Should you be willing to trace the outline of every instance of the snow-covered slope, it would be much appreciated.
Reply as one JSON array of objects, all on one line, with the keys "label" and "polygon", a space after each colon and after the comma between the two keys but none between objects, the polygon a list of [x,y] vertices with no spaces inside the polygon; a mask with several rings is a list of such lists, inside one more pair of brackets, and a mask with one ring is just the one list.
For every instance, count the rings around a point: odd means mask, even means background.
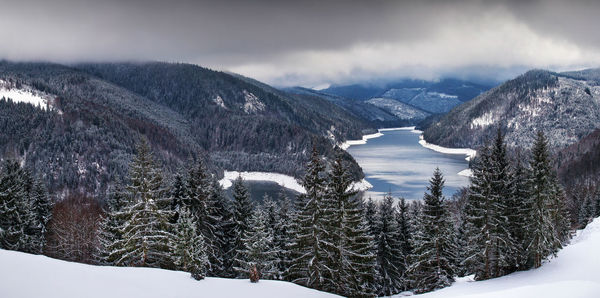
[{"label": "snow-covered slope", "polygon": [[337,296],[307,288],[286,282],[262,280],[255,284],[246,279],[233,279],[209,278],[199,281],[192,279],[189,273],[149,268],[132,268],[88,265],[57,260],[48,257],[4,250],[0,250],[0,297],[7,298],[30,298],[35,297],[56,298],[79,298],[83,297],[92,298],[121,298],[133,298],[206,297],[284,297],[288,298],[299,297],[337,297]]},{"label": "snow-covered slope", "polygon": [[9,99],[15,102],[21,102],[28,103],[45,110],[49,105],[52,109],[52,97],[48,94],[34,89],[28,86],[22,85],[18,87],[14,84],[0,79],[0,99]]},{"label": "snow-covered slope", "polygon": [[579,231],[576,237],[572,239],[571,244],[567,246],[558,253],[557,258],[552,259],[540,268],[527,271],[514,273],[503,277],[484,281],[473,281],[469,278],[461,278],[450,287],[433,292],[415,296],[417,297],[430,298],[440,297],[447,298],[457,297],[502,298],[506,297],[515,298],[541,297],[548,298],[584,298],[600,297],[600,218],[597,218],[583,230]]},{"label": "snow-covered slope", "polygon": [[430,115],[430,113],[397,100],[392,99],[388,98],[372,98],[366,102],[388,111],[396,116],[401,119],[405,119],[412,120],[416,119],[417,120],[423,119]]}]

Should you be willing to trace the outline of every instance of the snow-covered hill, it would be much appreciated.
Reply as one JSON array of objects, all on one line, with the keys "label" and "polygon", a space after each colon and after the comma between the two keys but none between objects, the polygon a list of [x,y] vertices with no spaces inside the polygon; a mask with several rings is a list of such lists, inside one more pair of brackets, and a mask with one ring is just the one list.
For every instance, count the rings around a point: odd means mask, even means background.
[{"label": "snow-covered hill", "polygon": [[299,297],[337,297],[337,296],[307,288],[287,282],[262,280],[255,284],[246,279],[233,279],[209,278],[199,281],[192,279],[189,273],[147,268],[132,268],[88,265],[57,260],[43,256],[35,255],[12,251],[0,250],[0,297],[7,298],[30,298],[35,297],[56,298],[79,298],[83,297],[92,298],[96,297],[101,298],[128,298],[211,297],[284,297],[288,298]]},{"label": "snow-covered hill", "polygon": [[[335,297],[335,295],[310,289],[287,282],[263,280],[253,285],[249,280],[210,278],[200,281],[193,280],[188,273],[148,268],[131,268],[88,265],[62,261],[42,256],[4,250],[0,250],[0,297],[10,298],[27,297],[67,298],[72,297],[108,297],[112,298],[127,297],[161,298],[176,297]],[[597,218],[583,230],[579,231],[570,244],[559,252],[557,257],[537,269],[515,273],[502,277],[485,281],[474,281],[470,278],[461,278],[450,287],[414,297],[433,298],[439,297],[448,298],[456,297],[499,298],[541,297],[548,298],[585,298],[600,297],[600,249],[600,218]]]},{"label": "snow-covered hill", "polygon": [[440,297],[447,298],[457,297],[498,298],[508,297],[513,298],[543,297],[548,298],[584,298],[600,297],[600,218],[597,218],[583,230],[579,231],[570,244],[560,251],[558,255],[540,268],[523,272],[519,272],[495,279],[474,282],[469,278],[462,278],[449,287],[433,292],[415,296],[415,297],[432,298]]}]

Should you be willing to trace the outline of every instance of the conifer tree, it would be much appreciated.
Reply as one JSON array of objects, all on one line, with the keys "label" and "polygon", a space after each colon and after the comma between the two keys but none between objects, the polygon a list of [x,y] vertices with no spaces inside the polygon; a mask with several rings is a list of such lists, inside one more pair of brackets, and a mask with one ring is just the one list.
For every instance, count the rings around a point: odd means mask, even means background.
[{"label": "conifer tree", "polygon": [[173,179],[173,183],[171,187],[171,198],[172,200],[171,209],[173,213],[173,216],[171,220],[172,223],[177,223],[179,215],[179,210],[183,209],[187,194],[187,189],[183,178],[181,174],[177,173]]},{"label": "conifer tree", "polygon": [[365,217],[367,225],[369,229],[369,232],[372,237],[376,238],[377,230],[376,231],[377,225],[377,205],[373,200],[370,196],[365,204]]},{"label": "conifer tree", "polygon": [[221,266],[218,254],[219,247],[218,242],[218,237],[214,234],[218,233],[219,226],[221,219],[215,209],[215,204],[211,199],[211,178],[205,165],[201,158],[197,158],[195,164],[189,169],[186,187],[186,195],[183,201],[193,217],[196,224],[196,230],[201,233],[206,244],[206,249],[209,261],[209,272],[212,276]]},{"label": "conifer tree", "polygon": [[176,227],[176,231],[171,244],[174,262],[178,269],[185,271],[190,272],[192,277],[197,280],[201,280],[206,276],[208,264],[208,259],[206,251],[206,247],[202,233],[198,233],[196,230],[196,225],[193,218],[185,206],[184,208],[179,210],[179,215]]},{"label": "conifer tree", "polygon": [[327,278],[326,255],[326,242],[329,237],[329,233],[326,228],[326,223],[324,217],[324,209],[325,181],[323,175],[325,168],[315,147],[313,147],[311,159],[307,165],[306,174],[302,182],[304,188],[307,193],[299,195],[296,201],[296,213],[294,222],[295,240],[291,245],[292,261],[289,271],[289,277],[293,282],[316,289],[322,289],[323,285],[328,283],[325,279]]},{"label": "conifer tree", "polygon": [[294,213],[293,206],[283,190],[278,195],[278,210],[277,222],[275,226],[273,243],[277,253],[277,279],[287,280],[287,271],[291,263],[289,249],[293,239],[293,231],[292,224],[294,216],[293,211]]},{"label": "conifer tree", "polygon": [[38,254],[41,253],[46,243],[47,225],[51,217],[52,202],[45,188],[40,181],[34,179],[32,188],[29,195],[31,210],[33,214],[33,218],[31,221],[31,241],[30,252]]},{"label": "conifer tree", "polygon": [[98,240],[99,244],[95,256],[98,263],[104,265],[116,265],[116,261],[122,257],[122,253],[126,253],[119,245],[123,245],[122,238],[122,228],[127,219],[126,215],[122,211],[126,204],[126,197],[120,183],[116,183],[115,190],[110,192],[107,199],[103,217],[100,222],[100,230],[98,236]]},{"label": "conifer tree", "polygon": [[516,162],[512,168],[510,188],[510,195],[507,201],[507,214],[508,228],[515,245],[513,252],[514,257],[514,261],[508,269],[509,272],[524,269],[527,261],[527,257],[525,252],[527,244],[527,232],[528,218],[531,211],[531,198],[528,187],[528,182],[529,176],[527,170],[523,165],[520,154],[516,155]]},{"label": "conifer tree", "polygon": [[333,281],[330,285],[324,284],[324,289],[347,296],[373,296],[375,292],[375,256],[373,252],[374,244],[366,223],[360,199],[357,195],[357,191],[351,189],[352,181],[340,155],[338,155],[331,165],[331,169],[327,177],[327,188],[324,202],[326,206],[324,214],[325,222],[329,236],[325,249],[328,253],[327,266],[331,271],[326,272],[334,274],[326,281]]},{"label": "conifer tree", "polygon": [[251,217],[249,228],[245,232],[244,236],[242,239],[244,248],[235,260],[238,265],[235,269],[239,272],[238,275],[247,278],[249,273],[252,268],[256,268],[259,274],[259,279],[274,279],[277,275],[276,261],[277,257],[277,253],[274,249],[273,244],[273,240],[270,234],[267,224],[267,216],[265,212],[262,208],[256,208]]},{"label": "conifer tree", "polygon": [[432,178],[430,184],[427,188],[429,193],[425,193],[423,207],[419,219],[419,223],[416,233],[413,238],[413,253],[411,256],[411,265],[408,270],[413,289],[416,293],[421,293],[444,287],[450,285],[455,272],[453,262],[456,248],[454,232],[447,209],[444,202],[443,190],[444,180],[439,168],[436,168]]},{"label": "conifer tree", "polygon": [[116,216],[122,217],[124,223],[120,230],[122,237],[115,246],[119,248],[111,253],[119,256],[115,265],[153,267],[169,268],[172,263],[169,245],[172,234],[173,227],[170,221],[172,214],[170,210],[170,202],[163,184],[163,179],[160,168],[155,164],[147,140],[142,140],[137,147],[137,153],[132,162],[130,168],[129,181],[125,188],[126,204]]},{"label": "conifer tree", "polygon": [[527,238],[529,239],[527,250],[534,268],[540,267],[544,259],[549,256],[556,253],[561,247],[561,240],[555,226],[555,219],[552,215],[559,206],[552,206],[556,202],[555,197],[556,195],[549,155],[546,138],[542,132],[538,131],[537,136],[532,149],[530,161],[530,169],[529,190],[532,200],[530,217],[528,219],[528,233]]},{"label": "conifer tree", "polygon": [[[249,191],[240,175],[233,183],[232,188],[233,188],[232,192],[234,201],[233,218],[234,248],[233,268],[244,268],[245,263],[243,265],[245,247],[244,238],[247,232],[250,228],[250,222],[253,212],[253,206],[249,196]],[[237,271],[236,276],[240,277],[239,271]]]},{"label": "conifer tree", "polygon": [[[404,198],[400,198],[397,207],[396,219],[398,224],[399,238],[402,251],[402,255],[406,257],[412,253],[411,239],[412,231],[411,222],[410,224],[409,206]],[[409,264],[405,264],[403,271],[405,270],[408,265]]]},{"label": "conifer tree", "polygon": [[400,292],[404,287],[404,282],[403,277],[405,261],[406,256],[402,254],[402,245],[397,220],[395,216],[396,211],[394,205],[394,201],[391,194],[387,194],[380,205],[376,223],[377,222],[375,239],[377,247],[377,266],[378,272],[377,276],[379,279],[378,294],[382,296],[389,296]]},{"label": "conifer tree", "polygon": [[2,163],[2,168],[0,174],[0,248],[11,250],[27,250],[29,247],[30,238],[27,232],[35,218],[31,210],[31,206],[25,186],[24,173],[18,162],[14,160],[8,159]]},{"label": "conifer tree", "polygon": [[215,227],[215,236],[216,238],[214,244],[216,250],[214,254],[216,261],[210,265],[211,267],[211,274],[223,277],[234,277],[235,273],[233,269],[234,245],[235,238],[233,218],[231,210],[231,201],[224,195],[222,187],[214,177],[211,182],[210,197],[209,201],[214,205],[212,209],[214,213],[212,217],[221,219]]}]

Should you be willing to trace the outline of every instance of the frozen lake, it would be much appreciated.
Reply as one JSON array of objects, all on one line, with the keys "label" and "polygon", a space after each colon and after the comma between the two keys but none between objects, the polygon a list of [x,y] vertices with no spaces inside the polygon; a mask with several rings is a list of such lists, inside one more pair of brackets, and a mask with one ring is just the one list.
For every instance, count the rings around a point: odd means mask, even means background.
[{"label": "frozen lake", "polygon": [[407,129],[401,130],[381,131],[383,136],[370,139],[364,144],[350,146],[347,150],[355,159],[362,168],[366,176],[366,180],[372,184],[373,188],[366,192],[366,197],[380,198],[390,191],[394,197],[403,197],[407,199],[422,199],[424,193],[435,168],[439,167],[445,178],[444,195],[449,198],[458,188],[469,185],[469,178],[457,174],[469,167],[464,154],[446,154],[427,149],[419,144],[419,134]]}]

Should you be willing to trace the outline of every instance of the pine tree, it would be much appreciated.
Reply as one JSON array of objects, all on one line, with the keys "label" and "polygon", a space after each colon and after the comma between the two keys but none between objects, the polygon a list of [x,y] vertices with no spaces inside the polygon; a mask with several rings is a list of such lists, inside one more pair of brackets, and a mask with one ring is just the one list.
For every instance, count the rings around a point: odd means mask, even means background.
[{"label": "pine tree", "polygon": [[325,274],[333,274],[325,281],[332,281],[334,284],[323,284],[324,289],[347,296],[373,296],[375,292],[375,257],[372,252],[374,246],[373,239],[369,234],[360,199],[357,195],[357,191],[351,189],[352,181],[340,155],[332,163],[327,179],[327,188],[324,201],[325,205],[324,219],[329,235],[325,248],[327,252],[327,266],[330,270]]},{"label": "pine tree", "polygon": [[289,247],[292,242],[293,234],[292,221],[293,223],[294,213],[293,206],[283,190],[279,194],[278,199],[279,205],[277,211],[278,211],[277,222],[275,226],[273,243],[277,253],[277,279],[283,280],[287,280],[287,271],[290,265],[290,256]]},{"label": "pine tree", "polygon": [[377,216],[377,220],[375,240],[377,247],[377,264],[379,283],[378,290],[378,294],[382,296],[389,296],[400,292],[404,287],[403,272],[406,256],[402,254],[402,247],[397,220],[395,216],[396,211],[394,205],[394,201],[390,194],[387,194],[380,206]]},{"label": "pine tree", "polygon": [[206,251],[206,247],[202,233],[198,233],[196,229],[196,225],[193,218],[185,206],[184,208],[179,210],[179,215],[176,227],[176,232],[173,238],[173,242],[171,246],[173,251],[173,256],[174,262],[178,269],[185,271],[190,272],[192,277],[197,280],[201,280],[206,276],[208,264],[208,259]]},{"label": "pine tree", "polygon": [[[241,176],[234,181],[232,186],[233,190],[232,191],[234,202],[233,219],[234,245],[233,252],[234,250],[233,267],[236,268],[244,268],[244,252],[246,248],[243,240],[247,232],[250,228],[250,222],[253,212],[252,202],[250,201],[249,192]],[[235,276],[241,276],[238,271]]]},{"label": "pine tree", "polygon": [[224,195],[223,190],[218,181],[213,177],[211,185],[209,200],[213,204],[212,212],[215,213],[211,216],[214,218],[219,218],[220,220],[215,227],[214,233],[216,238],[214,243],[216,250],[213,256],[218,260],[211,264],[210,263],[212,275],[223,277],[234,277],[235,273],[233,269],[234,247],[235,235],[231,209],[231,201]]},{"label": "pine tree", "polygon": [[181,174],[176,174],[174,178],[173,183],[171,187],[171,199],[172,197],[171,211],[173,212],[173,216],[171,220],[172,223],[177,223],[179,215],[179,211],[185,206],[184,202],[186,199],[187,193],[187,189],[185,184],[184,179]]},{"label": "pine tree", "polygon": [[236,259],[236,264],[240,264],[235,268],[240,276],[247,277],[251,269],[255,267],[258,271],[260,279],[274,279],[277,275],[276,260],[277,262],[277,253],[274,249],[273,244],[273,240],[270,234],[267,224],[267,215],[262,208],[256,208],[252,215],[249,228],[245,232],[244,236],[242,239],[244,248]]},{"label": "pine tree", "polygon": [[368,226],[370,235],[375,239],[377,232],[377,204],[375,203],[371,197],[369,197],[365,205],[365,217],[367,225]]},{"label": "pine tree", "polygon": [[160,168],[155,164],[147,141],[143,140],[137,147],[138,152],[131,164],[129,180],[125,190],[126,204],[116,216],[123,217],[124,223],[121,229],[122,238],[115,244],[119,248],[111,253],[121,256],[116,260],[116,265],[169,268],[172,262],[169,254],[170,250],[169,245],[173,228],[170,222],[172,215],[169,209],[170,205],[163,183],[163,179]]},{"label": "pine tree", "polygon": [[218,216],[218,212],[214,209],[215,207],[210,195],[211,191],[211,178],[201,158],[198,158],[193,167],[189,170],[187,179],[186,190],[186,195],[183,201],[192,215],[197,226],[196,229],[199,233],[202,233],[206,245],[209,262],[209,273],[213,275],[222,267],[218,253],[219,248],[218,241],[216,234],[221,220]]},{"label": "pine tree", "polygon": [[0,248],[11,250],[29,250],[30,238],[27,232],[35,218],[32,209],[25,186],[25,174],[17,161],[8,159],[2,163],[2,172],[0,172]]},{"label": "pine tree", "polygon": [[115,190],[110,192],[107,199],[103,216],[100,222],[100,230],[98,236],[99,245],[95,254],[95,258],[99,264],[108,265],[116,265],[116,261],[120,259],[125,251],[119,245],[123,245],[122,229],[127,219],[126,215],[122,211],[126,204],[126,199],[124,191],[120,183],[116,183]]},{"label": "pine tree", "polygon": [[513,253],[514,257],[513,267],[508,269],[509,272],[524,269],[527,261],[527,257],[525,252],[527,244],[527,231],[528,217],[531,211],[531,197],[528,190],[528,180],[529,178],[527,170],[523,165],[521,161],[521,156],[517,153],[516,162],[512,168],[510,188],[510,195],[507,201],[507,212],[508,228],[515,245]]},{"label": "pine tree", "polygon": [[415,292],[421,293],[444,287],[450,285],[453,279],[454,273],[453,261],[456,248],[454,230],[446,207],[444,202],[443,191],[444,180],[439,168],[436,168],[432,178],[430,184],[427,188],[429,192],[425,194],[423,208],[420,216],[419,225],[413,241],[413,253],[411,256],[411,265],[408,270]]},{"label": "pine tree", "polygon": [[326,242],[329,237],[329,233],[326,229],[326,225],[324,217],[324,209],[325,181],[323,177],[323,173],[325,168],[317,151],[313,146],[311,159],[307,166],[306,174],[302,182],[302,184],[307,193],[299,196],[296,201],[296,214],[294,222],[295,240],[291,245],[292,261],[289,271],[289,278],[294,282],[309,287],[317,289],[322,289],[322,285],[327,284],[325,280],[328,269],[326,267]]},{"label": "pine tree", "polygon": [[[412,231],[411,222],[410,224],[409,206],[404,198],[400,198],[397,207],[396,219],[398,224],[399,238],[403,256],[409,256],[412,252],[411,239]],[[408,264],[406,264],[403,270],[404,272]]]},{"label": "pine tree", "polygon": [[540,267],[543,261],[546,257],[556,253],[561,247],[561,240],[557,232],[553,216],[553,209],[560,206],[551,206],[555,201],[554,196],[556,195],[553,183],[550,161],[546,138],[542,132],[538,131],[537,136],[532,149],[530,163],[530,168],[529,191],[532,198],[532,207],[530,215],[528,219],[528,236],[529,242],[527,248],[529,254],[534,268]]},{"label": "pine tree", "polygon": [[34,218],[31,222],[31,237],[32,239],[30,252],[38,254],[42,252],[46,242],[47,226],[48,222],[50,221],[52,209],[52,202],[45,188],[40,181],[34,180],[32,188],[29,196],[31,209]]}]

